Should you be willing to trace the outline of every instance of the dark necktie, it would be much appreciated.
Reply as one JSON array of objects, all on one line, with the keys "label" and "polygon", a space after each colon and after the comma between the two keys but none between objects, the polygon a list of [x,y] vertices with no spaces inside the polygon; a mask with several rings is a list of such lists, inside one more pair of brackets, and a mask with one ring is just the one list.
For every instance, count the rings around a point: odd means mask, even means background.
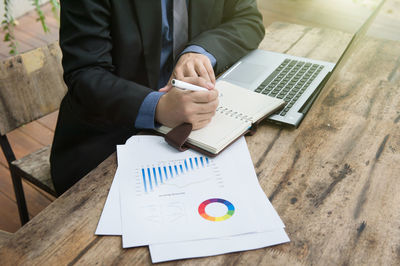
[{"label": "dark necktie", "polygon": [[186,0],[174,0],[173,3],[173,57],[175,61],[177,55],[183,50],[185,46],[188,41],[188,12],[186,2]]}]

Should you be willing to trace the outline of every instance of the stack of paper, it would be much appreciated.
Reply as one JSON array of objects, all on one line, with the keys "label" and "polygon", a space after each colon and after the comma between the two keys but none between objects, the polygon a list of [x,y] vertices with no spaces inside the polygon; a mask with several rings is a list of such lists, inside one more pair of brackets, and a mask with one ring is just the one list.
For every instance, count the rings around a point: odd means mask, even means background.
[{"label": "stack of paper", "polygon": [[260,248],[290,241],[284,230],[284,225],[259,185],[244,138],[239,140],[217,157],[212,159],[193,151],[179,152],[166,144],[162,137],[152,136],[132,136],[125,145],[117,146],[118,168],[96,231],[96,235],[122,235],[122,244],[125,248],[149,245],[152,261],[156,262],[195,257],[208,256],[238,251]]}]

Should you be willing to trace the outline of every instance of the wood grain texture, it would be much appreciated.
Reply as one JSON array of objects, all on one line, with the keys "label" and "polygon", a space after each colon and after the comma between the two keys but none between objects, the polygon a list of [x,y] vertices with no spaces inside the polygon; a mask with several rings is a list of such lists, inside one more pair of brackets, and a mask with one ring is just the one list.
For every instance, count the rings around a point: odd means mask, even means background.
[{"label": "wood grain texture", "polygon": [[8,232],[0,230],[0,247],[9,240],[12,236],[12,234]]},{"label": "wood grain texture", "polygon": [[[400,265],[400,202],[398,175],[400,171],[400,86],[400,42],[365,38],[348,61],[325,87],[298,129],[283,128],[263,122],[255,135],[246,138],[260,183],[284,222],[291,242],[287,244],[257,250],[204,258],[165,263],[170,265]],[[6,264],[30,265],[75,264],[91,265],[96,264],[151,265],[148,248],[121,249],[121,237],[96,237],[94,232],[116,169],[115,153],[15,234],[0,250],[0,260]],[[332,61],[337,61],[349,35],[337,32],[282,23],[271,25],[262,48],[301,56],[306,55]],[[286,32],[293,36],[284,38]],[[329,47],[330,52],[325,52],[324,47]]]},{"label": "wood grain texture", "polygon": [[22,158],[12,162],[12,169],[24,176],[24,178],[28,180],[35,185],[54,196],[57,196],[54,187],[51,177],[50,168],[50,160],[49,162],[51,147],[50,145],[42,148]]},{"label": "wood grain texture", "polygon": [[[1,202],[1,211],[9,211],[10,213],[5,216],[1,215],[1,222],[0,229],[5,230],[10,232],[14,232],[19,229],[20,225],[14,191],[9,170],[1,165],[0,167],[0,194],[3,194],[2,201]],[[42,191],[39,192],[37,187],[24,180],[23,181],[23,187],[29,211],[30,217],[33,217],[41,211],[53,201],[54,201],[55,197],[48,194]],[[12,217],[13,219],[9,220],[5,217]],[[11,204],[13,206],[7,206],[7,204]]]},{"label": "wood grain texture", "polygon": [[288,23],[280,22],[276,22],[266,29],[266,35],[259,47],[266,50],[289,54],[292,55],[305,57],[317,60],[322,60],[336,63],[353,35],[336,30],[320,28],[315,28],[307,26],[292,24],[288,28]]},{"label": "wood grain texture", "polygon": [[[289,130],[267,125],[261,127],[255,136],[247,138],[252,156],[262,186],[285,223],[291,242],[287,252],[306,264],[345,265],[397,265],[400,261],[400,243],[398,238],[400,231],[400,208],[398,191],[400,187],[398,180],[400,169],[399,130],[400,104],[398,100],[400,89],[398,80],[399,74],[400,42],[368,38],[363,40],[344,66],[326,86],[298,130]],[[308,46],[302,49],[300,40],[288,53],[301,55],[309,53]]]},{"label": "wood grain texture", "polygon": [[[0,199],[2,203],[2,205],[0,209],[0,228],[3,230],[10,232],[16,232],[20,227],[21,226],[17,209],[16,203],[9,198],[4,193],[0,192]],[[16,211],[13,210],[15,209]]]},{"label": "wood grain texture", "polygon": [[58,116],[58,110],[54,112],[39,119],[36,121],[39,123],[45,127],[46,127],[53,132],[54,132],[55,128],[56,128],[56,124]]},{"label": "wood grain texture", "polygon": [[54,131],[54,127],[51,131],[47,126],[44,126],[40,123],[36,121],[29,123],[19,128],[23,133],[31,137],[39,143],[44,146],[50,145],[52,143],[53,139]]},{"label": "wood grain texture", "polygon": [[[114,154],[104,162],[86,177],[79,182],[55,201],[51,208],[47,208],[14,234],[13,238],[4,249],[0,251],[0,258],[3,264],[31,264],[52,265],[67,264],[75,260],[88,248],[92,246],[102,238],[95,237],[94,232],[103,206],[116,169],[116,157]],[[35,246],[35,250],[27,252],[21,250]],[[49,226],[38,226],[45,223]],[[29,233],[34,230],[33,234]],[[28,233],[30,237],[26,237]],[[18,254],[22,251],[21,255]]]},{"label": "wood grain texture", "polygon": [[61,56],[61,52],[56,42],[48,46],[42,47],[11,58],[2,62],[0,66],[0,133],[4,135],[14,129],[39,118],[58,109],[63,96],[66,92],[66,87],[62,79]]},{"label": "wood grain texture", "polygon": [[[7,136],[10,142],[14,144],[12,148],[15,154],[16,158],[21,158],[36,150],[41,149],[42,145],[33,139],[33,138],[19,130],[15,130],[7,134]],[[4,160],[3,162],[2,158],[0,162],[4,165],[7,165],[7,162],[4,156]]]},{"label": "wood grain texture", "polygon": [[[284,21],[289,23],[293,23],[322,28],[331,28],[345,32],[355,33],[357,30],[368,17],[379,1],[361,1],[337,0],[333,1],[319,0],[258,0],[258,7],[263,16],[264,24],[266,27],[277,21]],[[381,38],[400,41],[400,0],[387,0],[377,18],[369,31],[371,37]]]}]

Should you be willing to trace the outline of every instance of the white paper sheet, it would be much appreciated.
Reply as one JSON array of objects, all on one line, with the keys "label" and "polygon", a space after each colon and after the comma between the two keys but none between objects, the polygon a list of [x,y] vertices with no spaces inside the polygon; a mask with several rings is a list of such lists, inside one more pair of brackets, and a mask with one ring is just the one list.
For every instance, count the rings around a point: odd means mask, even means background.
[{"label": "white paper sheet", "polygon": [[154,244],[149,246],[152,262],[154,263],[172,260],[200,257],[211,256],[240,251],[256,249],[288,242],[290,241],[283,228],[274,230],[275,231],[247,234],[238,236],[214,239],[181,242],[161,244]]},{"label": "white paper sheet", "polygon": [[120,180],[118,168],[116,172],[111,186],[100,218],[95,233],[97,235],[122,235],[121,214],[120,207],[119,186]]},{"label": "white paper sheet", "polygon": [[[218,238],[167,243],[150,245],[150,250],[153,262],[157,262],[194,257],[208,256],[244,250],[254,249],[282,243],[290,241],[283,228],[284,226],[282,222],[259,185],[253,169],[248,149],[241,150],[241,160],[233,162],[241,169],[240,173],[243,175],[249,174],[248,166],[244,166],[250,161],[253,178],[246,181],[260,190],[265,202],[272,211],[272,213],[268,219],[271,219],[277,228],[268,231]],[[96,231],[96,235],[121,235],[122,233],[118,186],[121,178],[118,169],[113,182]],[[150,142],[156,145],[165,145],[162,139],[152,136],[134,136],[127,141],[126,146],[131,144],[136,145],[140,143],[145,147],[151,150]],[[174,150],[170,150],[174,153],[179,153]],[[164,147],[169,149],[169,146]],[[245,144],[243,137],[243,142]]]},{"label": "white paper sheet", "polygon": [[[253,232],[261,232],[283,227],[268,217],[276,215],[273,209],[265,200],[265,195],[251,180],[256,178],[251,160],[249,164],[242,156],[247,150],[247,145],[243,139],[234,144],[226,151],[214,159],[210,159],[193,151],[178,152],[165,143],[161,145],[157,142],[152,141],[121,146],[118,147],[119,169],[121,175],[120,192],[121,210],[123,237],[123,247],[130,247],[169,242],[223,237]],[[229,201],[234,208],[234,215],[221,221],[209,221],[200,216],[199,208],[203,201],[216,198]],[[215,213],[210,216],[224,216],[226,208],[223,204],[209,204],[208,212]],[[162,137],[154,137],[163,142]]]},{"label": "white paper sheet", "polygon": [[[247,250],[257,249],[290,241],[283,228],[272,231],[247,234],[222,238],[180,242],[160,244],[149,245],[149,249],[151,254],[152,262],[155,263],[172,260],[216,255]],[[96,235],[122,235],[119,198],[119,183],[120,177],[117,169],[116,174],[112,183],[109,194],[97,227]]]}]

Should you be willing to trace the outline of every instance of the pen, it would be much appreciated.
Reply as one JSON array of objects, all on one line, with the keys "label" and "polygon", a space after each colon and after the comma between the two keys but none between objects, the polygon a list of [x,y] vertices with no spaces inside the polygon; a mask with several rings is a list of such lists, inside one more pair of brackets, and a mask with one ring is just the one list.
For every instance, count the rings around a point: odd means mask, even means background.
[{"label": "pen", "polygon": [[207,91],[209,90],[203,87],[198,86],[182,81],[176,79],[172,79],[171,83],[173,86],[178,88],[181,89],[193,91]]}]

